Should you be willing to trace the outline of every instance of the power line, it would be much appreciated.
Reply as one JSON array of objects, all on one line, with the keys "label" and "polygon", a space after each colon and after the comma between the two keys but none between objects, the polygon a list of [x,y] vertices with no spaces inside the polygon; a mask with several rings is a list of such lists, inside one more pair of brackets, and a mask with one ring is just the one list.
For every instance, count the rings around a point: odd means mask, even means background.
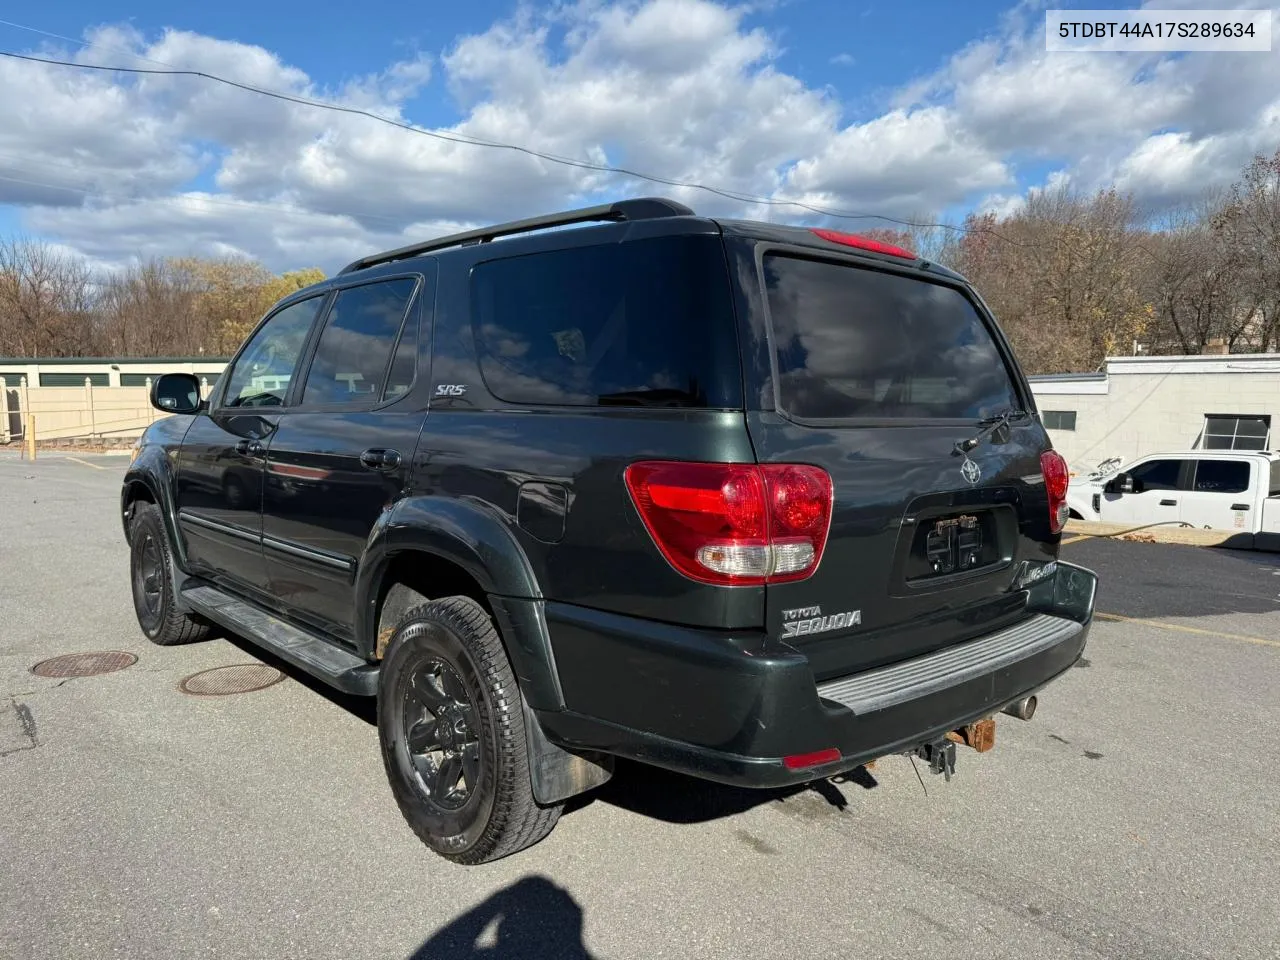
[{"label": "power line", "polygon": [[[0,25],[7,26],[26,31],[46,37],[64,41],[84,47],[93,45],[82,38],[75,38],[7,20],[0,18]],[[118,44],[103,44],[122,52],[134,59],[163,66],[173,67],[172,63],[146,57],[128,50]]]},{"label": "power line", "polygon": [[[84,63],[0,50],[0,56],[18,60],[76,69],[142,75],[191,76],[226,85],[248,92],[300,105],[363,117],[387,124],[408,132],[455,144],[505,150],[520,153],[536,159],[590,171],[628,177],[666,186],[702,191],[740,203],[774,207],[794,207],[831,219],[872,219],[919,229],[940,229],[962,233],[970,231],[952,224],[919,222],[881,214],[859,213],[826,209],[799,201],[759,196],[720,188],[696,182],[654,175],[626,168],[553,154],[518,145],[457,134],[447,134],[400,121],[363,109],[284,93],[233,80],[203,71],[179,68],[159,69]],[[981,232],[999,236],[995,231],[985,229]]]},{"label": "power line", "polygon": [[[268,210],[296,216],[317,217],[333,217],[359,219],[377,219],[402,228],[404,220],[383,215],[315,210],[257,201],[251,202],[209,196],[204,194],[197,196],[191,194],[171,193],[159,198],[149,197],[137,198],[144,202],[157,199],[167,202],[176,200],[196,204],[208,204],[256,210]],[[116,202],[120,200],[119,196],[87,188],[0,174],[0,181],[10,182],[47,189],[59,190]]]}]

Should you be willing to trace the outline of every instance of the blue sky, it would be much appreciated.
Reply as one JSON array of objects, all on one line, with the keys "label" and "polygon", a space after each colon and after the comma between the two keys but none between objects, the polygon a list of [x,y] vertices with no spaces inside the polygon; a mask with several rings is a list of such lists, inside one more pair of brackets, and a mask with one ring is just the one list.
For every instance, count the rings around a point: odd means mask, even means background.
[{"label": "blue sky", "polygon": [[[28,14],[18,17],[24,24],[75,38],[94,23],[129,23],[150,34],[169,26],[266,47],[322,82],[340,82],[346,75],[374,72],[409,49],[437,53],[451,46],[459,36],[480,31],[517,10],[516,3],[476,0],[462,4],[438,2],[420,5],[414,14],[401,9],[391,16],[351,16],[349,4],[298,2],[253,3],[241,0],[181,6],[155,0],[125,3],[67,0],[33,18]],[[813,85],[831,84],[852,102],[879,89],[895,87],[935,67],[962,44],[993,30],[1007,8],[1000,3],[917,0],[911,4],[848,0],[783,0],[761,5],[745,22],[774,31],[785,48],[779,66]],[[427,101],[418,120],[431,124],[455,119],[448,104]],[[30,45],[33,34],[0,25],[0,34],[9,49]],[[832,61],[844,55],[855,62]],[[1090,0],[1089,7],[1109,6]]]},{"label": "blue sky", "polygon": [[[1153,209],[1193,199],[1204,187],[1228,183],[1251,154],[1280,147],[1280,75],[1276,54],[1121,55],[1045,53],[1043,4],[779,0],[738,5],[701,0],[584,0],[572,4],[430,3],[378,17],[347,5],[233,0],[181,7],[171,3],[72,1],[5,14],[25,27],[93,43],[87,46],[0,23],[0,49],[147,67],[155,59],[295,94],[361,106],[432,130],[524,144],[559,155],[591,158],[755,195],[911,219],[957,219],[969,210],[1013,211],[1027,191],[1065,182],[1086,190],[1116,184]],[[35,234],[109,264],[171,252],[255,255],[277,268],[314,263],[329,267],[373,245],[621,193],[674,191],[558,169],[482,149],[444,145],[376,123],[272,101],[198,81],[95,74],[6,60],[1,63],[0,139],[0,208],[0,232]],[[675,190],[675,195],[713,213],[760,215],[762,208]],[[1133,5],[1091,0],[1054,7],[1117,8]]]}]

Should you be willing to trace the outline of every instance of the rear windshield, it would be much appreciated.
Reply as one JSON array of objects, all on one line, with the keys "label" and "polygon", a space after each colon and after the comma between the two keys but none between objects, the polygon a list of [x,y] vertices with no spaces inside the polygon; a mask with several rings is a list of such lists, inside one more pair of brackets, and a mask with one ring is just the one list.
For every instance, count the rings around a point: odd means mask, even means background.
[{"label": "rear windshield", "polygon": [[473,325],[483,379],[496,398],[519,404],[715,407],[741,407],[741,376],[727,267],[719,237],[679,236],[557,250],[480,263],[472,271]]},{"label": "rear windshield", "polygon": [[881,418],[976,419],[995,415],[1020,405],[1009,373],[987,327],[970,301],[955,288],[890,273],[781,255],[770,255],[764,261],[772,331],[777,358],[781,409],[797,417],[818,419]]}]

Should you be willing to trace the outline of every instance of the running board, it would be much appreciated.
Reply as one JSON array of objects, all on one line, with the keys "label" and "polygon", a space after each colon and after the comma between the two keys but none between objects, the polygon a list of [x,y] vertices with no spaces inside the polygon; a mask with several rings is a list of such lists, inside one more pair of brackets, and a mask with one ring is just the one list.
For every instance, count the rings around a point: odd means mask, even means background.
[{"label": "running board", "polygon": [[317,636],[208,584],[188,581],[181,592],[181,598],[198,614],[251,641],[342,692],[372,697],[377,692],[379,668]]}]

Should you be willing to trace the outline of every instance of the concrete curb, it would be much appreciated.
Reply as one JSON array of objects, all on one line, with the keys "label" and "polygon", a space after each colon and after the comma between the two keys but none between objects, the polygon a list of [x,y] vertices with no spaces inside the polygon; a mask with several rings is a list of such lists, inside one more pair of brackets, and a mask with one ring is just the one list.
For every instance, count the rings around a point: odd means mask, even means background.
[{"label": "concrete curb", "polygon": [[1209,530],[1171,525],[1155,526],[1134,530],[1134,524],[1128,524],[1070,520],[1064,530],[1064,539],[1108,536],[1132,542],[1148,542],[1245,550],[1280,551],[1280,534],[1257,534],[1224,530]]}]

